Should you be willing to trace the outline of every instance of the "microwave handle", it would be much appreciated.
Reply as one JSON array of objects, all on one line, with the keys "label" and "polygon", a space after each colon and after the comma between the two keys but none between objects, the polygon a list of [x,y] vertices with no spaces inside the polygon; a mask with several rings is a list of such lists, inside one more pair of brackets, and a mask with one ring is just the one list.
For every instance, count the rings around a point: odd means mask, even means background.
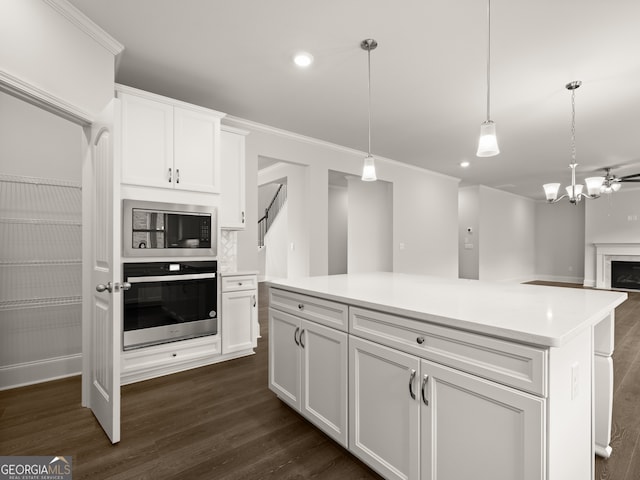
[{"label": "microwave handle", "polygon": [[195,280],[215,278],[217,273],[203,273],[201,274],[175,275],[146,276],[136,277],[128,277],[127,281],[131,284],[138,283],[147,283],[167,281],[186,280]]}]

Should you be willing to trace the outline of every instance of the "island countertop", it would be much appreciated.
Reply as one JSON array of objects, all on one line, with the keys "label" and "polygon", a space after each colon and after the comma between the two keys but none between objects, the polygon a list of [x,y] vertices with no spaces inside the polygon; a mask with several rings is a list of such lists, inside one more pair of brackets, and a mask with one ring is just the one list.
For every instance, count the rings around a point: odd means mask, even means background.
[{"label": "island countertop", "polygon": [[386,272],[306,277],[291,279],[274,279],[267,282],[270,286],[352,305],[404,316],[441,325],[525,343],[550,347],[559,347],[586,328],[590,328],[605,318],[619,305],[627,299],[627,294],[622,292],[458,279]]}]

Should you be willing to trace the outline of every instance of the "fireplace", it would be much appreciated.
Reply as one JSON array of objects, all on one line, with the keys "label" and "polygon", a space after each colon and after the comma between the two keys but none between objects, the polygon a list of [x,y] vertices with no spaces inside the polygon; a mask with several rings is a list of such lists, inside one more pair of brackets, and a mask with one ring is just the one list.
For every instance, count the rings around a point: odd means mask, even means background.
[{"label": "fireplace", "polygon": [[611,261],[611,287],[629,290],[640,290],[640,261]]},{"label": "fireplace", "polygon": [[[634,290],[640,290],[640,286],[636,282],[635,286],[630,284],[629,272],[620,274],[621,278],[620,280],[624,285],[615,285],[613,279],[613,263],[640,265],[640,242],[638,243],[598,243],[594,244],[596,252],[596,278],[595,287],[605,289],[616,288]],[[640,274],[639,270],[633,270],[636,276]],[[621,267],[626,269],[626,266]]]}]

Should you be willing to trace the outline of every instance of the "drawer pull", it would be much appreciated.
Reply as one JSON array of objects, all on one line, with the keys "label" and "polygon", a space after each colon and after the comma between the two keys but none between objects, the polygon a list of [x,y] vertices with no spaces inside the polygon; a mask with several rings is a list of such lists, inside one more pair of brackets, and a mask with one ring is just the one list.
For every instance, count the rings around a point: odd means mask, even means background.
[{"label": "drawer pull", "polygon": [[241,286],[244,284],[242,282],[238,282],[238,285]]},{"label": "drawer pull", "polygon": [[423,337],[417,337],[416,342],[417,340],[417,343],[421,345],[425,342],[425,338]]},{"label": "drawer pull", "polygon": [[411,398],[415,400],[416,397],[414,392],[413,391],[413,383],[416,375],[416,371],[415,369],[411,369],[411,373],[409,383],[409,391]]},{"label": "drawer pull", "polygon": [[296,345],[300,346],[300,344],[298,340],[297,335],[300,330],[300,327],[296,327],[296,330],[294,332],[294,340],[296,344]]},{"label": "drawer pull", "polygon": [[303,310],[304,309],[304,305],[300,303],[299,305],[298,303],[298,308],[299,310]]},{"label": "drawer pull", "polygon": [[426,397],[425,388],[427,384],[429,377],[428,375],[424,375],[422,382],[421,391],[422,399],[425,405],[427,406],[429,405],[429,401]]},{"label": "drawer pull", "polygon": [[172,357],[177,357],[177,353],[172,353]]}]

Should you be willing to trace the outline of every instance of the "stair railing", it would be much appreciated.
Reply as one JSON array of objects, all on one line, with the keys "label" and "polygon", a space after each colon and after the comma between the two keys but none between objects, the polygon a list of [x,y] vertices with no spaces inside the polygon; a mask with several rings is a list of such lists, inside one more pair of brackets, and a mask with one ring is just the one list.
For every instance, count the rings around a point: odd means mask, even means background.
[{"label": "stair railing", "polygon": [[258,221],[258,232],[259,236],[258,241],[258,246],[263,248],[266,234],[279,213],[287,198],[287,191],[286,184],[280,184],[271,201],[267,207],[263,216]]}]

